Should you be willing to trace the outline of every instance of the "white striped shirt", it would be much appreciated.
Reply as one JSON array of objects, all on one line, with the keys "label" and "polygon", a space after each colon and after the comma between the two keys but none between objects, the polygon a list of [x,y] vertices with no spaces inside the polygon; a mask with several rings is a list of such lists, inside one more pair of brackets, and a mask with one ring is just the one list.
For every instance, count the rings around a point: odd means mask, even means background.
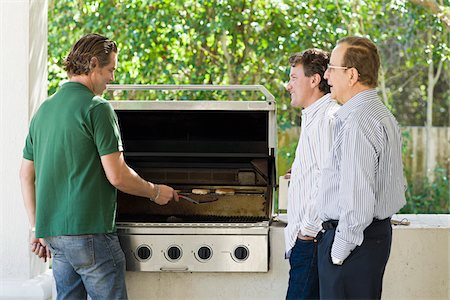
[{"label": "white striped shirt", "polygon": [[330,156],[322,173],[318,198],[319,217],[322,221],[333,220],[339,220],[331,252],[331,256],[342,260],[346,259],[352,250],[363,242],[363,231],[371,224],[374,219],[384,219],[390,217],[395,213],[406,203],[405,198],[406,183],[403,174],[401,135],[397,122],[392,114],[382,103],[374,89],[370,89],[362,92],[353,97],[340,108],[336,114],[335,139]]},{"label": "white striped shirt", "polygon": [[288,224],[285,230],[285,235],[286,257],[288,258],[299,234],[315,237],[321,229],[321,222],[318,216],[315,203],[318,189],[320,174],[332,145],[334,117],[333,116],[340,106],[330,98],[330,93],[322,97],[306,108],[302,110],[301,132],[294,161],[292,166],[290,183],[288,193]]}]

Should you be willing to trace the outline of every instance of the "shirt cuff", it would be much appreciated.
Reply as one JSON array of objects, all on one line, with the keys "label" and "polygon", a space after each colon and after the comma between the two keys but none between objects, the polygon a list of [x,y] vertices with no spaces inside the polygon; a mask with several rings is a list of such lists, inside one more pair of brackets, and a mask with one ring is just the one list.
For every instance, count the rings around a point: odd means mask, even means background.
[{"label": "shirt cuff", "polygon": [[343,264],[343,260],[338,259],[332,256],[331,259],[332,259],[332,263],[335,265],[341,265]]},{"label": "shirt cuff", "polygon": [[338,236],[336,231],[334,240],[331,251],[331,256],[343,261],[350,255],[351,251],[355,249],[357,245],[346,241]]}]

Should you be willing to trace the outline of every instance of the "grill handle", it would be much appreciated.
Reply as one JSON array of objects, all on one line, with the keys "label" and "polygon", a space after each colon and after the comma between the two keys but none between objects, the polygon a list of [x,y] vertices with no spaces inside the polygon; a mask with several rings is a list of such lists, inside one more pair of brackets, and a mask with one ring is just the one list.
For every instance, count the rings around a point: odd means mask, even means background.
[{"label": "grill handle", "polygon": [[137,84],[107,84],[107,90],[165,90],[188,91],[198,91],[211,90],[215,91],[218,90],[241,91],[259,91],[266,97],[266,101],[275,101],[275,97],[262,85],[205,85],[199,84],[183,85],[179,85],[161,84],[157,85]]}]

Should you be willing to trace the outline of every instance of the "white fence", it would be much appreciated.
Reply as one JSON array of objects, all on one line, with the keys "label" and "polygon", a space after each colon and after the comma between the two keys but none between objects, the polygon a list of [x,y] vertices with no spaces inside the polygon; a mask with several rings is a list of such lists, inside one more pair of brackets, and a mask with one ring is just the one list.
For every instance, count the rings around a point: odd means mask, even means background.
[{"label": "white fence", "polygon": [[[402,129],[405,133],[403,142],[407,147],[407,154],[404,158],[404,162],[405,168],[410,168],[412,177],[416,178],[418,177],[422,178],[426,173],[426,127],[409,126],[411,127],[403,127]],[[432,159],[429,168],[432,171],[438,166],[446,168],[448,174],[450,170],[450,127],[432,127],[431,130],[429,140],[429,154]]]}]

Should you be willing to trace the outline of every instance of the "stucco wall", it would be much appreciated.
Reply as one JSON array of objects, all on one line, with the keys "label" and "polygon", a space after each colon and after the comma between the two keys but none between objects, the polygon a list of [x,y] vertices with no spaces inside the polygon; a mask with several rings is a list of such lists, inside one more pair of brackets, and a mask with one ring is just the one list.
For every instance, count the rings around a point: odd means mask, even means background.
[{"label": "stucco wall", "polygon": [[0,1],[0,140],[3,144],[0,148],[0,193],[1,197],[0,206],[0,239],[2,243],[0,250],[0,280],[2,291],[7,284],[19,283],[43,272],[47,267],[36,259],[29,251],[29,225],[22,201],[18,174],[22,156],[22,151],[28,127],[29,119],[34,109],[47,95],[47,74],[46,70],[47,52],[47,0],[16,0],[14,1]]}]

